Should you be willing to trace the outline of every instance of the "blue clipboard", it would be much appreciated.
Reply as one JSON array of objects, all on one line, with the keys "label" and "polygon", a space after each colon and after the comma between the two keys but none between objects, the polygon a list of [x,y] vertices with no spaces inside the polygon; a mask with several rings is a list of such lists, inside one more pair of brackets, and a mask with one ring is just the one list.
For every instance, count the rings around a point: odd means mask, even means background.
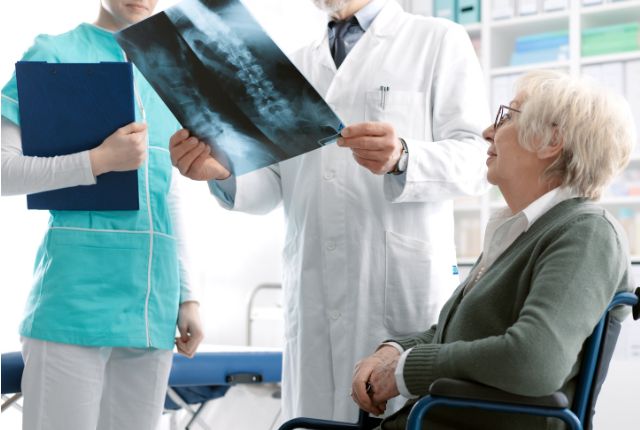
[{"label": "blue clipboard", "polygon": [[[75,153],[94,148],[117,129],[135,120],[135,112],[132,65],[128,63],[54,63],[21,61],[15,64],[19,103],[21,137],[24,155],[48,157]],[[98,176],[96,185],[78,186],[27,195],[28,209],[69,210],[139,210],[137,170],[122,172],[111,172]]]}]

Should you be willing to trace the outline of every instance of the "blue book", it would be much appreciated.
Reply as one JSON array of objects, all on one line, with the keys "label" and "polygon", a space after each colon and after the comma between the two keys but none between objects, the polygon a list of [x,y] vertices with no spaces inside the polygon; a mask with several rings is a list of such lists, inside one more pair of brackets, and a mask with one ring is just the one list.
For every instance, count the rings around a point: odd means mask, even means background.
[{"label": "blue book", "polygon": [[[107,137],[119,128],[134,121],[135,115],[132,65],[127,63],[64,63],[28,62],[16,62],[16,74],[19,102],[21,137],[24,155],[48,157],[75,153],[97,147]],[[71,210],[139,210],[137,170],[123,172],[111,172],[98,176],[96,185],[78,186],[27,195],[28,209]]]},{"label": "blue book", "polygon": [[520,51],[539,50],[566,45],[568,46],[569,41],[567,32],[555,32],[553,33],[547,33],[518,37],[516,40],[516,51]]},{"label": "blue book", "polygon": [[516,52],[512,53],[510,64],[513,66],[530,64],[548,62],[552,62],[566,60],[568,59],[568,47],[559,47],[557,48],[544,49],[532,51]]}]

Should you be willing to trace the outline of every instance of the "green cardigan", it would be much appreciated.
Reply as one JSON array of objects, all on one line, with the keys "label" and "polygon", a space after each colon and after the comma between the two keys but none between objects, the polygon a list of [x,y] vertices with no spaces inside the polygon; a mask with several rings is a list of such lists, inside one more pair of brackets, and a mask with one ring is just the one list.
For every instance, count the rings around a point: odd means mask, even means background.
[{"label": "green cardigan", "polygon": [[[445,377],[471,380],[520,395],[541,396],[560,390],[573,398],[582,345],[591,332],[615,293],[633,288],[626,239],[618,223],[604,210],[582,199],[575,198],[559,203],[540,218],[502,254],[465,296],[462,291],[469,279],[462,283],[442,309],[437,325],[422,334],[403,339],[395,339],[405,350],[411,348],[403,370],[406,386],[413,395],[427,395],[429,386],[436,378]],[[520,415],[489,413],[483,411],[440,409],[429,415],[425,429],[537,429],[563,428],[558,420]],[[382,424],[383,429],[403,428],[412,401]]]}]

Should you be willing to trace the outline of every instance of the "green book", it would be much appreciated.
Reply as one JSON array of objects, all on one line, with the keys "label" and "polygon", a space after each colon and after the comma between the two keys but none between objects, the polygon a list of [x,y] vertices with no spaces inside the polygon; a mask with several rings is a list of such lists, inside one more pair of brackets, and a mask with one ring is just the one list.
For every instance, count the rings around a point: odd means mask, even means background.
[{"label": "green book", "polygon": [[640,50],[640,23],[636,22],[584,29],[582,33],[582,49],[581,47],[582,56],[600,55],[612,53]]}]

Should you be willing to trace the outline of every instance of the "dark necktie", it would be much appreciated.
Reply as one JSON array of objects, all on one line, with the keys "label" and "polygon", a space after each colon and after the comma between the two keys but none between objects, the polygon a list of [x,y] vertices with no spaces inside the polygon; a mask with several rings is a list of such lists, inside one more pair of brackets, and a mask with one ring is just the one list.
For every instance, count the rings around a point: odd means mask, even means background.
[{"label": "dark necktie", "polygon": [[330,48],[336,67],[339,68],[346,56],[357,41],[363,32],[355,16],[345,21],[331,21],[329,24],[329,29],[332,41]]}]

